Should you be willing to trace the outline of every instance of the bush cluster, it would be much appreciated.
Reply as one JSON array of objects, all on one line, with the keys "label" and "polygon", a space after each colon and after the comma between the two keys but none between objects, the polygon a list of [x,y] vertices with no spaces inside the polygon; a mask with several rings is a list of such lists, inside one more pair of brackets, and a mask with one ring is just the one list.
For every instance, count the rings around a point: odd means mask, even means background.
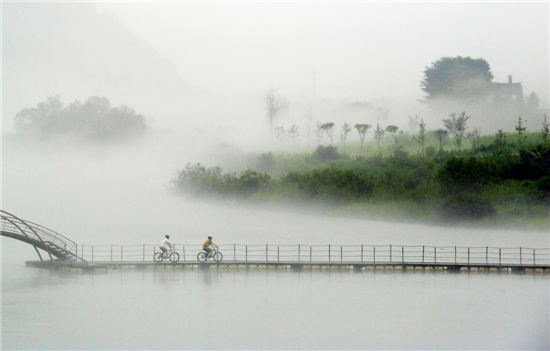
[{"label": "bush cluster", "polygon": [[[318,148],[311,157],[304,155],[301,167],[296,166],[275,179],[263,171],[247,170],[240,173],[224,173],[217,167],[207,168],[199,164],[189,165],[178,173],[173,185],[177,190],[204,193],[226,194],[248,197],[263,194],[262,199],[266,196],[297,198],[341,203],[372,202],[394,202],[413,203],[445,218],[484,218],[493,216],[507,206],[514,209],[534,205],[547,207],[550,196],[550,147],[542,144],[526,146],[522,149],[492,150],[482,153],[453,152],[431,157],[422,155],[412,156],[400,149],[388,157],[379,156],[367,158],[339,154],[335,147]],[[265,169],[276,169],[278,160],[272,154],[260,157],[260,165]]]}]

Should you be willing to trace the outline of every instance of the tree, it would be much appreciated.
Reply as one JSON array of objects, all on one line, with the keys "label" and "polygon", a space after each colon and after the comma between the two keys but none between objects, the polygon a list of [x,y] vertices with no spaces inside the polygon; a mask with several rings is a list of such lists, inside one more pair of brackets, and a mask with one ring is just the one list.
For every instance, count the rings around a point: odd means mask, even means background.
[{"label": "tree", "polygon": [[313,113],[311,109],[310,109],[306,115],[306,123],[307,135],[307,139],[308,147],[311,143],[312,123],[313,117]]},{"label": "tree", "polygon": [[374,137],[377,143],[377,148],[380,149],[380,144],[384,136],[384,131],[380,126],[378,123],[374,132]]},{"label": "tree", "polygon": [[26,108],[17,113],[15,117],[15,126],[20,132],[28,134],[38,134],[46,136],[55,136],[64,134],[87,138],[109,140],[133,137],[143,134],[147,129],[144,117],[136,113],[132,108],[125,106],[113,107],[106,97],[91,96],[83,103],[77,100],[65,107],[59,96],[48,97],[45,102],[40,102],[36,107]]},{"label": "tree", "polygon": [[425,100],[429,101],[439,98],[454,98],[470,100],[482,97],[488,91],[493,78],[489,64],[483,58],[475,59],[460,56],[456,57],[444,57],[432,63],[431,67],[426,67],[424,73],[424,78],[421,82],[421,88],[427,95]]},{"label": "tree", "polygon": [[265,100],[266,112],[270,126],[270,135],[272,135],[273,127],[274,120],[281,110],[284,108],[285,104],[284,100],[278,96],[276,91],[272,87],[266,91]]},{"label": "tree", "polygon": [[439,144],[439,154],[442,154],[443,150],[443,144],[446,143],[448,134],[448,131],[444,129],[438,129],[433,132],[433,133],[436,139],[438,140]]},{"label": "tree", "polygon": [[426,138],[426,124],[423,120],[423,117],[418,124],[418,133],[416,133],[413,137],[416,142],[420,144],[422,154],[424,154],[424,150]]},{"label": "tree", "polygon": [[538,109],[540,104],[540,100],[537,95],[533,92],[532,92],[527,96],[526,101],[526,105],[529,110],[533,112],[536,112]]},{"label": "tree", "polygon": [[345,146],[347,141],[347,137],[351,130],[352,129],[350,125],[346,122],[343,123],[342,128],[341,139],[344,146]]},{"label": "tree", "polygon": [[315,126],[314,133],[316,140],[317,144],[320,144],[322,137],[323,132],[321,128],[321,124],[320,121],[317,121]]},{"label": "tree", "polygon": [[458,114],[454,113],[451,113],[449,118],[443,120],[445,126],[449,133],[449,134],[453,136],[454,142],[459,149],[460,149],[462,141],[464,137],[467,127],[467,122],[470,118],[470,116],[466,115],[466,112],[462,112]]},{"label": "tree", "polygon": [[291,141],[295,141],[296,138],[298,138],[300,134],[299,129],[297,125],[291,125],[287,132],[288,136],[293,140]]},{"label": "tree", "polygon": [[471,132],[467,134],[467,140],[468,138],[471,142],[472,146],[472,151],[476,154],[478,150],[480,145],[480,134],[478,129],[477,128],[473,128],[475,129]]},{"label": "tree", "polygon": [[495,136],[494,143],[495,149],[498,153],[499,152],[503,151],[505,144],[505,137],[504,133],[502,129],[499,129],[496,134]]},{"label": "tree", "polygon": [[358,123],[354,125],[354,127],[358,132],[360,140],[361,150],[363,150],[364,142],[365,137],[368,130],[371,126],[368,124],[362,124]]},{"label": "tree", "polygon": [[332,144],[333,140],[333,131],[334,123],[332,122],[328,122],[320,125],[321,130],[328,136],[330,140],[330,144]]},{"label": "tree", "polygon": [[523,144],[524,134],[527,128],[525,125],[525,122],[527,122],[523,120],[521,116],[519,116],[516,124],[515,129],[517,133],[519,142]]},{"label": "tree", "polygon": [[388,125],[387,127],[386,125],[385,131],[390,134],[391,134],[394,140],[396,147],[397,148],[399,144],[399,140],[398,133],[399,127],[395,125]]},{"label": "tree", "polygon": [[543,143],[545,144],[547,143],[550,130],[550,124],[548,120],[548,118],[546,114],[544,114],[544,118],[541,131]]},{"label": "tree", "polygon": [[[58,130],[62,126],[56,126],[59,120],[58,116],[62,115],[64,108],[63,103],[59,95],[47,97],[46,101],[39,102],[36,107],[26,108],[18,112],[15,117],[15,127],[20,131],[24,133],[49,134],[53,131]],[[75,104],[80,102],[75,101]]]}]

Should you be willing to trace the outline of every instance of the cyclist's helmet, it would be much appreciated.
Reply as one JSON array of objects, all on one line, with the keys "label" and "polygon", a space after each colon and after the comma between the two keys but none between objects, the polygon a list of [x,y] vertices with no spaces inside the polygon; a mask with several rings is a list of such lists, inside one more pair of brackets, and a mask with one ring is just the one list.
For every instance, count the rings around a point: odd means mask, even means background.
[{"label": "cyclist's helmet", "polygon": [[208,240],[212,240],[212,236],[208,236]]},{"label": "cyclist's helmet", "polygon": [[165,235],[166,240],[167,239],[170,239],[170,236],[169,235]]}]

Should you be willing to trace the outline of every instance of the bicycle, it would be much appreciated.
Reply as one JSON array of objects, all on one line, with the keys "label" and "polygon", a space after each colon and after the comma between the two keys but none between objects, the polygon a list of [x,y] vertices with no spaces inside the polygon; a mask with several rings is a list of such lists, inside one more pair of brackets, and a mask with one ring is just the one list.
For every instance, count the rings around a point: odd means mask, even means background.
[{"label": "bicycle", "polygon": [[205,263],[209,258],[213,258],[216,263],[220,263],[223,259],[223,254],[219,251],[219,247],[213,244],[212,243],[213,249],[207,254],[206,252],[202,251],[197,254],[197,258],[198,262],[203,263]]},{"label": "bicycle", "polygon": [[157,263],[161,263],[167,259],[171,261],[169,262],[175,263],[179,261],[180,257],[179,253],[176,252],[172,249],[169,250],[165,252],[156,252],[153,257],[155,262]]}]

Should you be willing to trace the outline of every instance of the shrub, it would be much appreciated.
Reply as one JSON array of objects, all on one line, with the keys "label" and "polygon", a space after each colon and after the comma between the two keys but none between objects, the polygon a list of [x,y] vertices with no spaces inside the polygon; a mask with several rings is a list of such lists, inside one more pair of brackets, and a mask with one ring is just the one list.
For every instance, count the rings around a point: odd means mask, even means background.
[{"label": "shrub", "polygon": [[333,167],[325,169],[318,169],[302,174],[290,173],[281,180],[288,185],[293,185],[301,192],[305,195],[311,197],[318,197],[331,198],[336,200],[340,200],[365,197],[371,194],[374,187],[372,179],[358,170],[342,169]]},{"label": "shrub", "polygon": [[271,178],[268,174],[250,170],[248,170],[242,173],[241,173],[238,179],[238,187],[236,190],[237,192],[249,194],[263,190],[269,187]]},{"label": "shrub", "polygon": [[476,191],[494,177],[488,164],[482,158],[474,157],[457,157],[453,156],[446,160],[443,166],[438,173],[438,177],[439,181],[447,191],[454,192],[469,190]]},{"label": "shrub", "polygon": [[263,171],[269,171],[274,169],[275,165],[275,158],[273,154],[274,153],[268,152],[270,153],[263,153],[258,156],[257,163],[257,169]]},{"label": "shrub", "polygon": [[208,168],[198,163],[196,164],[187,164],[185,168],[177,172],[176,178],[173,182],[173,186],[179,191],[185,191],[207,193],[214,193],[238,195],[248,195],[268,188],[270,184],[271,178],[268,174],[249,170],[243,172],[239,174],[233,173],[229,173],[223,174],[221,168],[217,167]]},{"label": "shrub", "polygon": [[463,193],[458,193],[445,198],[440,208],[440,214],[447,219],[480,219],[486,217],[495,215],[495,208],[486,200],[482,200],[478,194],[465,192]]},{"label": "shrub", "polygon": [[340,156],[340,155],[337,150],[337,147],[333,146],[327,146],[319,145],[314,151],[312,155],[312,156],[315,161],[322,162],[328,162],[337,160]]},{"label": "shrub", "polygon": [[434,146],[427,146],[425,150],[425,155],[428,157],[435,157],[436,153],[436,150]]}]

